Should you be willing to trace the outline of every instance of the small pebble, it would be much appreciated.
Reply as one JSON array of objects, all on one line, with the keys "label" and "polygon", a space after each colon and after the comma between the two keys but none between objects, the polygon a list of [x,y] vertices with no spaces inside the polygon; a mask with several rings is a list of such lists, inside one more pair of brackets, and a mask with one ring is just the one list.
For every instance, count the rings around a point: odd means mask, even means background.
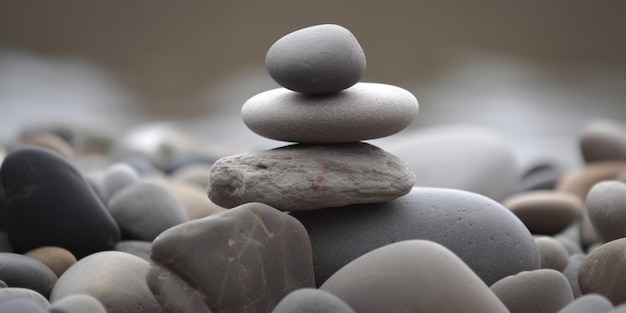
[{"label": "small pebble", "polygon": [[26,256],[33,258],[37,260],[45,265],[53,271],[58,278],[70,267],[77,262],[76,258],[72,253],[65,249],[58,247],[54,247],[48,246],[34,249],[26,252],[25,255]]},{"label": "small pebble", "polygon": [[281,300],[273,310],[272,313],[346,313],[355,313],[352,308],[343,301],[331,293],[325,291],[312,288],[301,288],[290,293]]},{"label": "small pebble", "polygon": [[84,294],[78,294],[74,295],[71,295],[61,299],[53,303],[50,307],[48,312],[51,313],[113,313],[111,312],[107,312],[106,308],[95,298],[91,296]]},{"label": "small pebble", "polygon": [[594,294],[589,294],[581,297],[572,302],[562,309],[557,312],[560,313],[605,313],[610,311],[614,308],[611,302],[604,297],[600,295]]},{"label": "small pebble", "polygon": [[582,129],[579,139],[581,151],[584,160],[588,163],[599,161],[616,160],[622,160],[626,159],[626,128],[619,124],[613,121],[605,119],[596,119],[588,122]]},{"label": "small pebble", "polygon": [[42,263],[32,258],[20,254],[12,253],[0,253],[0,280],[4,281],[9,287],[16,287],[27,288],[38,292],[45,297],[48,297],[53,287],[57,281],[57,277],[52,270]]},{"label": "small pebble", "polygon": [[[0,308],[3,308],[1,305],[9,301],[16,300],[21,300],[26,301],[45,311],[51,306],[47,299],[38,292],[31,289],[26,288],[12,287],[7,288],[0,288]],[[7,309],[9,308],[5,307],[7,310],[0,309],[0,312],[5,312],[9,313],[17,312]],[[25,311],[30,313],[30,311]]]},{"label": "small pebble", "polygon": [[553,269],[559,271],[563,271],[569,263],[569,253],[558,241],[551,237],[545,236],[535,237],[535,242],[541,258],[541,267],[544,269]]},{"label": "small pebble", "polygon": [[626,185],[622,182],[614,180],[600,182],[594,185],[588,193],[586,201],[588,215],[591,223],[594,229],[601,239],[606,242],[621,238],[626,237]]},{"label": "small pebble", "polygon": [[131,166],[125,163],[115,163],[108,167],[105,171],[99,183],[105,203],[115,195],[119,191],[140,181],[139,173]]}]

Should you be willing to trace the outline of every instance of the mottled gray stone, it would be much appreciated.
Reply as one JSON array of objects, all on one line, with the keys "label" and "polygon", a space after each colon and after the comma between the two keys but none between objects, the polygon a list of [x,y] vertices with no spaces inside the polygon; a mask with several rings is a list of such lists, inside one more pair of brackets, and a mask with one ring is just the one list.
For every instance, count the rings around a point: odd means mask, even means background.
[{"label": "mottled gray stone", "polygon": [[406,161],[416,175],[415,186],[424,187],[434,187],[460,189],[481,194],[491,198],[497,201],[501,201],[519,191],[521,180],[521,171],[512,142],[497,132],[489,128],[473,125],[446,125],[427,127],[383,139],[379,142],[373,142],[390,153]]},{"label": "mottled gray stone", "polygon": [[321,290],[310,288],[303,288],[294,291],[285,296],[272,311],[272,313],[354,313],[353,309],[340,299],[331,293]]},{"label": "mottled gray stone", "polygon": [[596,119],[588,122],[583,128],[579,137],[579,141],[583,159],[588,163],[596,161],[600,161],[626,159],[626,129],[620,124],[610,120],[604,119]]},{"label": "mottled gray stone", "polygon": [[188,222],[165,231],[153,241],[151,257],[153,264],[146,278],[148,285],[165,311],[190,312],[270,312],[284,296],[296,289],[315,287],[310,242],[305,229],[297,220],[287,214],[260,203],[248,203],[224,212]]},{"label": "mottled gray stone", "polygon": [[[19,299],[27,301],[34,304],[45,311],[51,306],[47,299],[38,292],[31,289],[26,288],[14,287],[9,287],[7,288],[0,288],[0,305],[8,301],[13,300]],[[5,311],[0,310],[0,312],[14,312],[9,310]]]},{"label": "mottled gray stone", "polygon": [[522,272],[516,275],[506,277],[497,282],[490,287],[491,289],[512,313],[553,313],[563,308],[574,300],[570,285],[566,277],[561,273],[555,270],[549,269],[541,269],[539,270]]},{"label": "mottled gray stone", "polygon": [[372,145],[364,143],[347,143],[330,145],[313,145],[297,144],[266,151],[239,154],[220,159],[213,166],[208,189],[208,196],[216,204],[228,208],[249,202],[261,202],[283,211],[298,211],[343,206],[360,203],[369,203],[389,201],[408,193],[411,189],[415,176],[404,161]]},{"label": "mottled gray stone", "polygon": [[94,297],[106,308],[107,312],[131,312],[135,313],[146,312],[162,312],[161,308],[147,286],[145,278],[150,266],[148,262],[130,254],[114,251],[106,251],[93,254],[81,259],[64,273],[59,279],[55,285],[50,296],[50,302],[55,303],[66,297],[79,294],[84,294]]},{"label": "mottled gray stone", "polygon": [[388,245],[369,252],[352,261],[332,275],[320,288],[337,296],[359,313],[398,312],[508,312],[504,306],[481,279],[460,259],[451,251],[434,242],[425,240],[409,240]]},{"label": "mottled gray stone", "polygon": [[623,265],[626,258],[626,238],[620,238],[604,244],[591,252],[585,257],[580,265],[578,272],[578,279],[581,290],[583,294],[596,293],[604,296],[608,299],[615,305],[626,303],[626,273],[626,269]]},{"label": "mottled gray stone", "polygon": [[545,269],[553,269],[559,271],[563,271],[566,267],[569,262],[569,254],[565,247],[561,245],[558,241],[551,237],[545,236],[535,237],[535,241],[541,260],[541,267]]},{"label": "mottled gray stone", "polygon": [[626,237],[626,184],[620,181],[614,180],[600,182],[594,185],[589,192],[586,199],[587,210],[590,221],[599,237],[606,242],[620,238]]},{"label": "mottled gray stone", "polygon": [[397,133],[409,126],[419,112],[419,104],[414,95],[405,89],[390,85],[374,83],[359,83],[338,93],[326,95],[306,95],[282,88],[274,89],[257,94],[245,102],[241,110],[241,116],[245,125],[260,136],[276,140],[307,143],[333,143],[352,142],[389,136]]},{"label": "mottled gray stone", "polygon": [[513,212],[529,229],[534,234],[553,235],[561,231],[581,217],[585,209],[585,203],[577,196],[569,193],[556,191],[540,190],[542,191],[530,191],[516,194],[503,200],[502,204]]},{"label": "mottled gray stone", "polygon": [[71,295],[60,300],[52,304],[49,309],[49,313],[113,313],[111,312],[107,312],[104,306],[95,298],[91,296],[83,294],[77,294],[75,295]]},{"label": "mottled gray stone", "polygon": [[600,295],[594,294],[589,294],[581,297],[572,302],[559,311],[557,313],[605,313],[611,311],[613,308],[613,306],[609,300],[604,297]]},{"label": "mottled gray stone", "polygon": [[277,83],[286,88],[305,93],[330,93],[340,91],[353,85],[361,79],[366,69],[366,60],[365,55],[358,41],[349,30],[341,26],[333,24],[323,24],[300,29],[284,36],[275,42],[268,50],[265,61],[266,70]]},{"label": "mottled gray stone", "polygon": [[533,237],[520,220],[507,209],[495,201],[481,195],[465,191],[439,188],[414,188],[410,193],[395,200],[383,203],[355,205],[339,208],[297,212],[290,213],[303,223],[309,234],[313,250],[313,262],[315,267],[316,281],[320,284],[343,266],[360,256],[379,247],[398,241],[416,239],[427,239],[443,245],[459,256],[463,261],[489,285],[506,276],[529,270],[539,269],[541,264]]},{"label": "mottled gray stone", "polygon": [[57,281],[57,277],[52,270],[42,263],[32,258],[20,254],[12,253],[0,253],[0,280],[4,281],[10,287],[18,287],[31,289],[40,293],[45,297],[48,297],[53,287]]},{"label": "mottled gray stone", "polygon": [[586,255],[582,253],[579,254],[575,254],[570,256],[568,264],[562,272],[565,275],[569,282],[573,293],[574,298],[577,298],[583,295],[579,285],[578,276],[579,267]]},{"label": "mottled gray stone", "polygon": [[109,211],[119,226],[122,232],[122,238],[130,240],[138,240],[151,241],[159,234],[169,228],[188,221],[186,213],[180,202],[174,197],[168,189],[158,183],[147,181],[141,181],[127,187],[116,193],[110,200],[108,206]]}]

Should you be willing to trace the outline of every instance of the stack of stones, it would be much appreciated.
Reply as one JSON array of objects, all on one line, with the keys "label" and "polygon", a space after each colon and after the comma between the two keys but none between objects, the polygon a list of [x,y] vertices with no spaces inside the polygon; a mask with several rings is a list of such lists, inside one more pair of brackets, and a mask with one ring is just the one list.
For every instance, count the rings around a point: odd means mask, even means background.
[{"label": "stack of stones", "polygon": [[241,112],[244,123],[255,133],[270,139],[298,143],[266,151],[239,154],[220,159],[213,165],[208,187],[208,197],[217,204],[229,208],[251,202],[261,202],[283,211],[300,211],[367,203],[385,202],[407,194],[414,185],[415,176],[405,161],[375,146],[360,141],[389,136],[401,131],[411,123],[418,113],[418,100],[408,91],[392,85],[359,82],[366,70],[366,59],[361,46],[350,31],[338,25],[326,24],[305,28],[286,35],[272,45],[266,56],[266,68],[271,77],[283,87],[256,94],[244,104]]}]

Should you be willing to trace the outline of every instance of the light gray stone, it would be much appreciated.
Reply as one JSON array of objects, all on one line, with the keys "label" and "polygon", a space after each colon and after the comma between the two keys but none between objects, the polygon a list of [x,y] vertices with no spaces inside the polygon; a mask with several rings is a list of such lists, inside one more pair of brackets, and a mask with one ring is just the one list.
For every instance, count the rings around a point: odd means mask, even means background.
[{"label": "light gray stone", "polygon": [[340,299],[334,295],[326,291],[312,288],[303,288],[294,291],[285,296],[272,311],[272,313],[355,313],[353,309]]},{"label": "light gray stone", "polygon": [[[14,287],[9,287],[7,288],[0,288],[0,303],[4,303],[11,300],[20,299],[31,302],[40,308],[46,310],[51,306],[47,299],[38,292],[31,289],[26,288]],[[0,311],[1,312],[5,311]]]},{"label": "light gray stone", "polygon": [[268,50],[265,61],[267,71],[274,80],[283,87],[296,91],[306,93],[330,93],[340,91],[353,85],[359,81],[366,71],[366,60],[365,55],[358,41],[349,30],[341,26],[333,24],[322,24],[301,29],[288,34],[276,41]]},{"label": "light gray stone", "polygon": [[569,263],[569,253],[566,249],[560,242],[553,238],[548,236],[540,236],[535,238],[535,242],[541,258],[541,267],[545,269],[553,269],[559,271],[563,271]]},{"label": "light gray stone", "polygon": [[559,313],[605,313],[611,311],[613,308],[613,306],[609,300],[604,297],[600,295],[594,294],[589,294],[581,297],[572,302],[558,312]]},{"label": "light gray stone", "polygon": [[103,305],[95,298],[91,296],[84,294],[76,294],[64,298],[52,304],[49,309],[49,313],[87,313],[85,312],[94,313],[110,313],[112,312],[107,312]]},{"label": "light gray stone", "polygon": [[347,143],[331,145],[311,145],[297,144],[266,151],[246,153],[222,158],[213,165],[208,188],[208,196],[215,203],[227,209],[248,202],[261,202],[283,211],[296,211],[343,206],[360,203],[384,202],[398,198],[411,190],[415,177],[404,161],[374,146],[364,143]]},{"label": "light gray stone", "polygon": [[620,181],[611,180],[596,183],[591,189],[587,195],[586,201],[588,217],[595,231],[602,240],[606,242],[620,238],[626,237],[626,184]]},{"label": "light gray stone", "polygon": [[460,259],[454,253],[437,243],[425,240],[410,240],[395,243],[379,248],[361,256],[340,269],[323,284],[319,289],[332,293],[344,301],[358,313],[372,313],[393,312],[397,313],[420,312],[508,312],[506,308],[491,291],[487,285]]},{"label": "light gray stone", "polygon": [[100,187],[101,193],[106,202],[118,191],[124,188],[140,181],[140,176],[136,170],[128,164],[124,163],[114,163],[106,169],[100,182]]},{"label": "light gray stone", "polygon": [[352,142],[389,136],[397,133],[409,126],[418,113],[419,107],[418,102],[414,95],[405,89],[390,85],[374,83],[359,83],[338,93],[326,95],[306,95],[283,88],[273,89],[256,95],[245,102],[241,110],[241,117],[248,128],[259,135],[267,138],[284,141],[308,143],[331,143]]}]

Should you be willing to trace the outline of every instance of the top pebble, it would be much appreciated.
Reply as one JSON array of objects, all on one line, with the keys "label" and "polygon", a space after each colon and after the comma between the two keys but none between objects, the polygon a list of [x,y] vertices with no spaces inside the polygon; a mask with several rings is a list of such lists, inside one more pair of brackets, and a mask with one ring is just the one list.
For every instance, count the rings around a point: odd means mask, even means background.
[{"label": "top pebble", "polygon": [[357,83],[364,75],[366,68],[366,60],[365,55],[359,43],[352,33],[344,27],[333,24],[324,24],[304,28],[285,35],[273,44],[268,51],[265,62],[269,75],[281,86],[294,91],[310,94],[321,94],[337,92],[350,87]]}]

